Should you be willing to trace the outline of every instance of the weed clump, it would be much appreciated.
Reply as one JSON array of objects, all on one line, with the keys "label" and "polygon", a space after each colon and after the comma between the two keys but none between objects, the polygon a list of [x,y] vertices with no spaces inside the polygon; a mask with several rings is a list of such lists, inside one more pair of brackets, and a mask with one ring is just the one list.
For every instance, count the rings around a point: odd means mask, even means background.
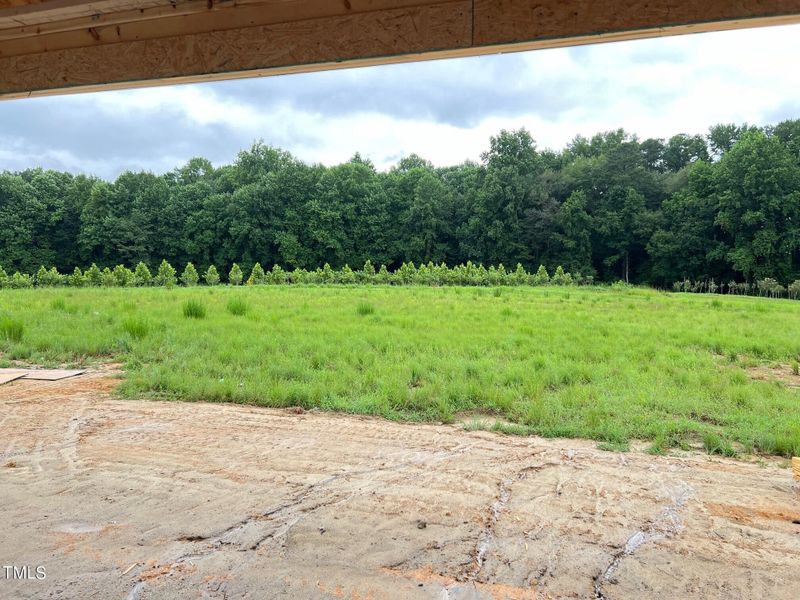
[{"label": "weed clump", "polygon": [[730,457],[735,457],[737,453],[733,447],[730,444],[715,433],[707,433],[703,435],[703,445],[708,454],[715,454]]},{"label": "weed clump", "polygon": [[247,313],[248,309],[248,305],[243,299],[239,298],[231,298],[227,304],[227,309],[229,313],[235,316],[243,316]]},{"label": "weed clump", "polygon": [[138,318],[130,318],[124,320],[122,324],[122,329],[132,338],[136,340],[140,340],[146,336],[149,331],[149,324],[144,319]]},{"label": "weed clump", "polygon": [[22,340],[24,333],[24,325],[21,321],[8,317],[0,318],[0,339],[4,339],[11,342],[18,343]]},{"label": "weed clump", "polygon": [[183,306],[183,313],[186,318],[202,319],[206,317],[206,308],[202,303],[196,300],[187,300]]},{"label": "weed clump", "polygon": [[361,316],[367,316],[371,315],[375,313],[375,307],[371,304],[367,302],[360,302],[357,306],[357,313]]},{"label": "weed clump", "polygon": [[613,452],[628,452],[630,449],[629,441],[617,440],[614,441],[607,441],[599,443],[597,447],[602,451]]}]

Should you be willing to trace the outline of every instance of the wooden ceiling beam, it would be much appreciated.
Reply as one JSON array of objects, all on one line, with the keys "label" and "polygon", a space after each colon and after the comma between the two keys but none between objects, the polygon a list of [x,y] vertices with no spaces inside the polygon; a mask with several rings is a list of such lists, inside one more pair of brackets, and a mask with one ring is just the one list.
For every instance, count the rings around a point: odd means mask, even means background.
[{"label": "wooden ceiling beam", "polygon": [[504,43],[524,43],[532,40],[553,39],[570,36],[649,32],[665,35],[695,31],[713,31],[800,21],[800,0],[788,0],[606,0],[539,1],[531,0],[475,0],[475,45],[482,46]]},{"label": "wooden ceiling beam", "polygon": [[[523,50],[800,22],[800,0],[589,0],[174,0],[168,3],[163,0],[48,0],[20,6],[20,0],[0,0],[0,96],[8,98],[68,92],[303,72],[335,68]],[[18,20],[8,27],[11,10],[17,19],[39,18],[35,25]]]},{"label": "wooden ceiling beam", "polygon": [[209,5],[208,0],[183,0],[183,1],[146,7],[123,9],[115,8],[114,12],[95,12],[68,18],[53,19],[51,14],[49,19],[33,18],[0,18],[0,40],[7,40],[45,35],[129,22],[171,17],[194,13],[204,10],[215,10],[236,4],[236,0],[215,0]]},{"label": "wooden ceiling beam", "polygon": [[401,7],[406,8],[446,1],[442,0],[349,0],[347,4],[325,0],[223,0],[215,3],[207,0],[196,0],[169,5],[77,18],[66,22],[58,21],[22,28],[0,29],[0,57],[17,56],[92,46],[221,31],[305,20],[342,16]]},{"label": "wooden ceiling beam", "polygon": [[83,16],[89,16],[132,9],[138,9],[161,5],[166,6],[183,1],[177,0],[173,2],[162,0],[39,0],[31,2],[25,1],[11,0],[12,4],[4,8],[0,3],[0,27],[34,25],[40,23],[65,20]]}]

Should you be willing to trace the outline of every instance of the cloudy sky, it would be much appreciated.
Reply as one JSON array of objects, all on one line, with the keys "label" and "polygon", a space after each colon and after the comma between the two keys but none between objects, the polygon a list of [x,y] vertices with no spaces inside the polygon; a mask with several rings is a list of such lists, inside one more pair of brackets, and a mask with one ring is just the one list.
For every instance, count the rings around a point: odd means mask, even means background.
[{"label": "cloudy sky", "polygon": [[165,172],[196,156],[208,157],[216,166],[230,162],[256,139],[286,149],[308,162],[339,163],[359,151],[384,169],[413,151],[441,166],[479,158],[490,137],[503,128],[528,127],[541,147],[561,148],[578,133],[585,135],[622,127],[643,137],[667,137],[676,133],[704,133],[714,122],[774,123],[787,118],[800,118],[800,25],[491,56],[246,80],[0,102],[0,170],[17,170],[36,165],[112,178],[126,169]]}]

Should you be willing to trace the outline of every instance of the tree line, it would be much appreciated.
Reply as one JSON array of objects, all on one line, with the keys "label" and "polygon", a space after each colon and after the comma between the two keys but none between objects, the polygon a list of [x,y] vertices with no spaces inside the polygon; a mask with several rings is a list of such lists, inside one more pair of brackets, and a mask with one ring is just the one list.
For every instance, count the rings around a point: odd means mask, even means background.
[{"label": "tree line", "polygon": [[[276,263],[271,270],[265,270],[258,261],[253,265],[248,278],[238,264],[234,263],[224,280],[217,268],[212,263],[202,275],[190,261],[180,274],[167,260],[163,260],[154,274],[145,263],[141,262],[132,270],[123,265],[101,269],[94,263],[84,271],[75,266],[72,273],[60,273],[56,267],[46,268],[42,265],[34,275],[17,271],[9,275],[0,265],[0,288],[19,289],[38,287],[172,287],[178,285],[189,287],[200,285],[214,286],[226,283],[233,286],[245,285],[383,285],[406,286],[559,286],[590,285],[594,283],[593,277],[566,272],[560,264],[551,276],[544,265],[540,265],[535,273],[529,273],[519,262],[514,270],[507,270],[503,265],[486,267],[469,261],[451,268],[444,263],[437,265],[431,262],[417,266],[413,262],[404,263],[392,273],[382,264],[378,269],[368,260],[361,269],[354,270],[347,263],[340,269],[333,269],[328,263],[311,271],[301,268],[288,271]],[[718,283],[714,281],[678,281],[673,284],[673,290],[678,292],[743,295],[753,295],[800,300],[800,279],[784,287],[773,278],[764,278],[753,283],[741,282]],[[618,280],[612,287],[625,289],[631,285]]]},{"label": "tree line", "polygon": [[0,173],[0,264],[7,273],[36,273],[41,266],[66,274],[95,265],[100,270],[141,263],[155,272],[163,260],[176,266],[191,263],[203,274],[213,265],[227,275],[235,263],[247,274],[258,264],[270,272],[276,264],[289,271],[315,272],[325,264],[337,271],[371,262],[395,273],[403,264],[492,265],[534,273],[541,264],[553,273],[559,264],[577,280],[618,281],[672,288],[675,282],[733,282],[751,285],[768,278],[783,286],[800,279],[800,120],[788,120],[773,126],[716,125],[705,135],[676,135],[669,139],[640,139],[620,129],[588,138],[577,136],[562,151],[540,150],[527,130],[503,131],[493,138],[480,161],[440,168],[413,154],[384,173],[359,155],[335,167],[304,163],[285,151],[259,143],[240,153],[233,164],[217,167],[200,157],[168,173],[124,172],[115,181],[42,169]]},{"label": "tree line", "polygon": [[253,265],[248,278],[238,264],[234,263],[224,280],[215,265],[210,265],[202,275],[190,261],[180,274],[167,260],[162,260],[154,274],[145,263],[141,262],[132,270],[123,265],[101,269],[94,263],[84,271],[75,266],[72,273],[60,273],[56,267],[47,268],[42,265],[34,275],[17,271],[10,275],[0,266],[0,288],[19,289],[39,287],[173,287],[179,284],[188,288],[199,285],[215,286],[224,283],[234,286],[307,284],[316,285],[487,286],[536,286],[551,285],[558,286],[589,285],[593,283],[591,278],[574,277],[561,266],[557,267],[551,276],[542,264],[535,273],[528,273],[519,262],[514,270],[507,270],[503,265],[486,267],[469,262],[450,268],[444,263],[437,265],[431,262],[417,266],[413,263],[404,263],[392,273],[382,264],[378,269],[368,260],[361,269],[355,270],[346,264],[340,269],[333,269],[328,263],[311,271],[301,268],[286,270],[276,263],[271,270],[265,270],[258,261]]}]

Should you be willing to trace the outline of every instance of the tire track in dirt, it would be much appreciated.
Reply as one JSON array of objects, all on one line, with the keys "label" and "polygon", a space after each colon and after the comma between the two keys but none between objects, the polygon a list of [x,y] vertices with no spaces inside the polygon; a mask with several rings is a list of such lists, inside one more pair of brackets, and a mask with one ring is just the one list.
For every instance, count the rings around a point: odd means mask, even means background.
[{"label": "tire track in dirt", "polygon": [[658,516],[644,528],[638,530],[629,537],[620,551],[615,553],[607,568],[594,578],[594,588],[596,600],[608,600],[603,590],[604,585],[618,569],[622,560],[626,557],[632,555],[644,545],[661,539],[677,535],[683,527],[680,512],[694,492],[690,486],[683,484],[672,491],[670,504],[664,507]]},{"label": "tire track in dirt", "polygon": [[[288,501],[265,510],[259,514],[245,518],[221,531],[207,536],[192,534],[179,537],[176,541],[194,543],[203,543],[204,547],[187,552],[168,562],[167,568],[157,577],[148,578],[151,582],[161,576],[171,577],[176,569],[190,561],[202,560],[223,549],[234,549],[242,553],[258,551],[266,542],[288,536],[291,529],[307,514],[322,508],[346,502],[358,494],[362,495],[381,485],[377,483],[340,498],[341,492],[326,493],[324,489],[341,480],[402,471],[410,466],[433,465],[464,453],[472,447],[468,444],[458,444],[453,450],[439,451],[428,457],[418,457],[389,466],[347,471],[331,475],[318,482],[308,485]],[[139,578],[127,596],[131,600],[136,600],[148,586],[148,581]],[[253,534],[260,531],[260,536]]]},{"label": "tire track in dirt", "polygon": [[553,466],[561,466],[560,462],[551,462],[529,465],[517,470],[512,476],[501,479],[498,485],[498,493],[496,499],[488,508],[488,512],[485,523],[477,539],[473,553],[473,566],[465,575],[466,581],[473,581],[477,580],[486,558],[494,543],[494,530],[511,498],[512,488],[515,482],[525,479],[529,473],[538,471]]}]

